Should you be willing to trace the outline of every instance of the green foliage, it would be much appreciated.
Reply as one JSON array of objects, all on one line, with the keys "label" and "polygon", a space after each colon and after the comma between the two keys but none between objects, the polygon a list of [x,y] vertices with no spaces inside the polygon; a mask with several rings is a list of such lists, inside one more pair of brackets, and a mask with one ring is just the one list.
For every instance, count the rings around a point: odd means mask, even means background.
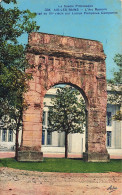
[{"label": "green foliage", "polygon": [[15,0],[1,0],[4,2],[8,4],[12,2],[14,3],[18,2]]},{"label": "green foliage", "polygon": [[114,72],[114,78],[108,81],[109,83],[114,85],[118,85],[122,84],[122,54],[116,54],[114,58],[114,61],[118,67],[119,70],[116,72]]},{"label": "green foliage", "polygon": [[28,66],[28,64],[25,56],[27,47],[26,45],[19,44],[18,39],[19,38],[24,34],[22,33],[29,33],[33,31],[37,31],[40,27],[36,25],[36,22],[32,19],[37,15],[34,13],[32,13],[28,10],[21,11],[16,6],[12,9],[5,9],[4,6],[3,2],[8,4],[12,3],[16,4],[18,2],[15,0],[3,0],[0,5],[0,15],[1,13],[0,20],[0,109],[0,119],[5,115],[9,115],[10,118],[15,120],[17,124],[16,127],[17,129],[21,125],[22,115],[22,111],[27,108],[26,102],[24,102],[23,93],[27,91],[28,87],[27,85],[27,81],[33,77],[29,74],[25,72],[25,70]]},{"label": "green foliage", "polygon": [[31,171],[48,172],[55,172],[74,173],[97,173],[114,172],[122,172],[121,166],[122,160],[109,160],[111,161],[107,163],[101,162],[102,163],[96,162],[91,162],[87,163],[85,162],[81,159],[73,159],[55,158],[44,158],[44,161],[39,163],[40,162],[18,162],[14,159],[0,159],[0,167],[8,167],[16,169],[27,170]]},{"label": "green foliage", "polygon": [[121,121],[122,119],[122,112],[121,111],[117,111],[115,115],[113,116],[113,120]]},{"label": "green foliage", "polygon": [[78,91],[74,89],[71,87],[63,87],[65,88],[57,89],[56,97],[52,99],[52,103],[51,101],[52,106],[49,111],[49,123],[50,131],[53,131],[64,132],[68,134],[71,133],[83,133],[83,125],[85,125],[86,118],[85,115],[85,103],[83,99],[81,97],[79,101],[78,99],[78,95],[79,95]]},{"label": "green foliage", "polygon": [[[108,83],[111,88],[111,92],[112,93],[108,94],[108,103],[113,104],[117,104],[121,106],[122,102],[122,54],[116,54],[114,58],[114,61],[117,65],[119,70],[116,72],[114,72],[114,78],[109,80],[108,79]],[[121,120],[122,117],[120,116],[122,115],[120,111],[118,111],[114,117],[113,115],[113,119],[116,120]]]}]

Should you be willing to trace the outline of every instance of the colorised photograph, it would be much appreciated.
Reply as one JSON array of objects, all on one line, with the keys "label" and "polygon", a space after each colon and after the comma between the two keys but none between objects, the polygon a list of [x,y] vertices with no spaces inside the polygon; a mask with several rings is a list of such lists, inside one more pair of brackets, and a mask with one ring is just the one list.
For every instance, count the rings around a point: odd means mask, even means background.
[{"label": "colorised photograph", "polygon": [[0,195],[97,195],[122,195],[122,0],[25,0],[0,0]]}]

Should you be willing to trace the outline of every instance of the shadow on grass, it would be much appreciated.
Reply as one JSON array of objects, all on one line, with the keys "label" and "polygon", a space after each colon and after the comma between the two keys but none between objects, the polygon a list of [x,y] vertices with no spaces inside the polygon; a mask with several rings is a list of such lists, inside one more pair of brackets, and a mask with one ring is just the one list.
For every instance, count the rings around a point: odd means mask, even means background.
[{"label": "shadow on grass", "polygon": [[69,158],[67,159],[76,160],[80,160],[81,161],[82,160],[83,162],[83,158]]}]

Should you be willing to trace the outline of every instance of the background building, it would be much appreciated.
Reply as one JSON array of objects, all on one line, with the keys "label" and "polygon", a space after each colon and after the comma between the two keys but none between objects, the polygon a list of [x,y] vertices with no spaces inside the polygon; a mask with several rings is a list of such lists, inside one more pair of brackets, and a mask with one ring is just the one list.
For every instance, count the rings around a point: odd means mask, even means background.
[{"label": "background building", "polygon": [[[64,153],[65,148],[64,147],[65,132],[60,133],[56,132],[49,132],[48,129],[48,118],[49,108],[51,105],[51,98],[55,97],[57,88],[56,86],[49,90],[45,96],[44,100],[43,121],[42,143],[42,152],[47,153]],[[106,128],[106,134],[107,132],[106,141],[107,149],[109,154],[114,154],[118,155],[122,154],[122,129],[121,124],[122,126],[122,121],[116,121],[112,119],[112,116],[116,114],[117,111],[121,109],[119,105],[112,104],[108,103],[107,106]],[[0,126],[0,149],[1,151],[6,150],[14,150],[15,148],[15,130],[11,129],[7,130],[7,128],[1,121]],[[77,154],[81,154],[86,151],[85,150],[85,129],[84,127],[84,132],[83,134],[77,133],[68,135],[69,143],[68,148],[68,152],[71,153]],[[22,129],[19,133],[19,144],[21,144],[21,139]],[[108,94],[110,93],[110,89],[108,86]]]}]

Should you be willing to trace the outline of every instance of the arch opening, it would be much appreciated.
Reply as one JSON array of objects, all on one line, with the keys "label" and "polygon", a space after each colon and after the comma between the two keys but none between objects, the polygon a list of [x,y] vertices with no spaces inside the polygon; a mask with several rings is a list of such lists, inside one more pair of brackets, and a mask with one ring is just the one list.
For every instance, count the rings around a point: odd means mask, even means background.
[{"label": "arch opening", "polygon": [[88,110],[89,102],[88,103],[88,98],[83,89],[81,88],[77,85],[70,82],[57,82],[49,86],[48,87],[48,88],[46,92],[52,88],[57,88],[59,86],[65,87],[66,86],[70,86],[79,91],[82,96],[84,100],[86,105],[86,109]]},{"label": "arch opening", "polygon": [[[78,157],[83,157],[83,152],[87,151],[85,150],[86,145],[86,137],[87,129],[86,131],[87,125],[87,117],[86,112],[88,104],[88,102],[86,106],[87,98],[84,99],[83,92],[83,91],[77,87],[71,84],[67,83],[63,83],[63,84],[60,83],[56,85],[52,85],[54,86],[49,88],[49,89],[45,95],[43,102],[44,106],[43,109],[43,113],[42,132],[42,152],[44,153],[44,157],[46,154],[50,154],[64,157],[66,148],[65,143],[65,138],[66,130],[62,128],[60,131],[60,125],[56,128],[56,132],[50,129],[49,120],[49,115],[50,109],[55,105],[52,105],[52,99],[56,99],[57,94],[57,90],[61,90],[67,88],[71,90],[67,93],[70,93],[72,89],[76,94],[75,96],[77,99],[78,104],[82,101],[84,107],[81,107],[82,112],[82,118],[85,117],[85,121],[82,120],[81,128],[83,132],[81,133],[80,128],[78,133],[78,129],[76,127],[75,132],[69,133],[68,134],[68,148],[67,146],[68,151],[68,155],[69,157],[73,156]],[[64,121],[66,117],[70,115],[71,118],[72,113],[70,108],[69,110],[69,106],[71,106],[71,100],[67,107],[64,108],[69,111],[70,110],[70,114],[68,111],[68,115],[64,117],[62,117]],[[62,109],[61,106],[56,114],[60,117],[60,112]],[[54,117],[56,115],[53,115],[53,120],[57,119],[59,123],[60,121],[59,117],[58,119]],[[63,104],[63,97],[60,98]],[[76,117],[76,114],[74,114],[74,117]],[[70,122],[69,120],[69,123],[71,126]],[[77,118],[78,116],[80,120],[80,118],[78,115]],[[81,92],[81,90],[82,91],[82,95]],[[81,115],[81,113],[78,114]],[[81,121],[78,122],[81,123]],[[73,115],[72,118],[73,120]]]}]

